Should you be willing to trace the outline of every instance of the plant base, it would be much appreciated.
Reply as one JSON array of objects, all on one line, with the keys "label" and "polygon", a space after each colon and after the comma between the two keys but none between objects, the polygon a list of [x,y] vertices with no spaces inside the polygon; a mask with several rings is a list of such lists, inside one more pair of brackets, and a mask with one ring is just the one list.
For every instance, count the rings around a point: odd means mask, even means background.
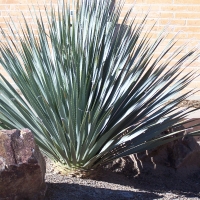
[{"label": "plant base", "polygon": [[61,164],[57,162],[54,162],[54,167],[55,171],[58,171],[56,172],[64,176],[66,176],[75,177],[85,179],[97,179],[102,173],[103,168],[99,167],[94,169],[87,170],[83,169],[71,168],[70,169],[66,167],[67,166]]}]

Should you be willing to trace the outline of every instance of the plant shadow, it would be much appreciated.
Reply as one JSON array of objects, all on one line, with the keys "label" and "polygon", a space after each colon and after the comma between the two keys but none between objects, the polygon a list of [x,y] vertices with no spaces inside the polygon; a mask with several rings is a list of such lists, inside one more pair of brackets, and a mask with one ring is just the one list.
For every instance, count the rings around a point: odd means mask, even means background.
[{"label": "plant shadow", "polygon": [[184,197],[189,198],[193,197],[194,198],[200,199],[200,171],[195,173],[194,174],[187,177],[180,177],[182,176],[175,174],[177,173],[171,173],[171,170],[165,172],[161,174],[156,174],[156,170],[154,173],[148,172],[142,173],[139,175],[135,177],[129,173],[123,174],[125,173],[119,172],[110,172],[109,170],[105,170],[103,176],[98,177],[98,180],[116,184],[124,185],[128,186],[133,187],[142,191],[150,192],[151,193],[153,192],[161,194],[167,193],[171,193],[183,196]]},{"label": "plant shadow", "polygon": [[148,200],[155,199],[160,199],[164,196],[160,195],[159,195],[149,192],[138,192],[123,190],[110,189],[102,188],[97,188],[93,186],[88,186],[79,184],[69,183],[47,183],[48,188],[47,191],[46,195],[45,200],[79,200],[77,199],[84,200],[94,200],[92,199],[99,200],[108,200],[106,199],[113,200],[118,200],[116,199],[122,200],[126,200],[131,199],[129,200],[138,199],[150,199]]}]

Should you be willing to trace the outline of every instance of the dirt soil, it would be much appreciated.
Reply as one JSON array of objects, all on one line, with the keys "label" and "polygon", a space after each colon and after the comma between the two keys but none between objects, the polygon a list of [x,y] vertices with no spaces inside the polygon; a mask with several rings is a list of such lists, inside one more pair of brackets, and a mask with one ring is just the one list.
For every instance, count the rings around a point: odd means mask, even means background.
[{"label": "dirt soil", "polygon": [[200,199],[200,171],[187,178],[183,178],[177,175],[171,174],[167,171],[162,176],[154,174],[148,172],[141,175],[137,177],[133,177],[131,173],[127,174],[119,173],[115,173],[107,170],[103,170],[97,180],[85,179],[67,176],[63,176],[59,173],[55,172],[51,161],[47,158],[47,165],[46,182],[48,187],[46,196],[45,200],[111,200],[147,200],[160,199],[175,200],[191,199],[196,200]]}]

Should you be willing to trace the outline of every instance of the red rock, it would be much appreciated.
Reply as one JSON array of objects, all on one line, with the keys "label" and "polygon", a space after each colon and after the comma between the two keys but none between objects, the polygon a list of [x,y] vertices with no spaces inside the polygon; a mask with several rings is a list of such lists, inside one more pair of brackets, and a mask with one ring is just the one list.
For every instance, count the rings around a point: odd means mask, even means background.
[{"label": "red rock", "polygon": [[[146,151],[136,154],[117,159],[114,161],[106,165],[105,168],[109,169],[114,172],[120,172],[128,176],[136,176],[140,174],[146,174],[165,175],[169,174],[170,175],[174,174],[175,175],[179,175],[183,177],[192,175],[196,173],[196,172],[200,172],[200,146],[194,137],[184,137],[184,131],[178,135],[182,136],[182,138],[173,141],[164,145],[157,147],[154,149]],[[178,130],[184,129],[184,127],[180,127]],[[170,132],[167,131],[162,133],[165,134]]]},{"label": "red rock", "polygon": [[[148,170],[155,173],[162,174],[167,172],[174,173],[178,174],[182,176],[188,176],[200,171],[200,146],[194,137],[188,136],[190,137],[184,137],[184,131],[178,135],[182,136],[183,137],[163,145],[149,151],[137,154],[138,161],[142,163],[142,168],[140,168],[140,171],[148,171]],[[180,127],[179,130],[184,129],[184,127]]]},{"label": "red rock", "polygon": [[0,200],[21,200],[25,199],[32,200],[40,200],[44,199],[45,194],[46,190],[46,186],[44,178],[45,176],[46,166],[45,161],[38,147],[35,143],[34,138],[30,130],[26,129],[19,130],[13,129],[15,130],[1,130],[0,133]]}]

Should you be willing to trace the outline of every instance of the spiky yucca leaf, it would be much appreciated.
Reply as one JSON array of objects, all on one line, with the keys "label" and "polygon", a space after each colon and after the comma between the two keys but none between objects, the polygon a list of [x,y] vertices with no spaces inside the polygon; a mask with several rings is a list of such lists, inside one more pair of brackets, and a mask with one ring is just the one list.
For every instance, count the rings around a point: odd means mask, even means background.
[{"label": "spiky yucca leaf", "polygon": [[[155,59],[154,54],[167,35],[166,29],[151,43],[149,39],[151,29],[141,36],[146,23],[147,15],[139,25],[134,19],[129,21],[132,9],[128,12],[120,25],[117,24],[123,7],[123,1],[119,1],[112,9],[110,0],[85,0],[75,6],[75,13],[71,17],[69,2],[55,9],[51,7],[50,14],[46,8],[47,25],[42,15],[36,15],[37,25],[37,35],[25,18],[25,24],[19,31],[12,23],[8,23],[13,37],[1,30],[6,42],[1,44],[1,55],[0,62],[19,88],[21,96],[16,90],[1,74],[0,83],[0,114],[1,128],[28,128],[32,130],[38,144],[45,154],[68,169],[91,169],[120,157],[146,150],[173,140],[175,132],[164,136],[160,133],[170,127],[179,126],[185,122],[184,118],[195,109],[187,109],[181,110],[176,108],[177,104],[191,95],[192,91],[177,97],[177,94],[193,80],[195,74],[192,72],[179,79],[180,72],[183,66],[188,65],[198,57],[195,48],[187,53],[172,66],[171,62],[185,49],[185,45],[177,49],[173,54],[168,54],[177,41],[173,38]],[[189,134],[198,135],[198,131]],[[175,96],[175,100],[169,103]]]}]

